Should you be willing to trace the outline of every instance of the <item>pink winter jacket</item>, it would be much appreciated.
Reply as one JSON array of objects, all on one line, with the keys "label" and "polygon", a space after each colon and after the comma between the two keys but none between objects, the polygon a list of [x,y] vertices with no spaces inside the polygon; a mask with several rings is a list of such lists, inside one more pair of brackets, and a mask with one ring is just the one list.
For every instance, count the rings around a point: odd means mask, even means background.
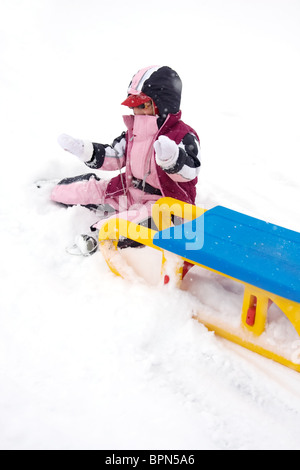
[{"label": "pink winter jacket", "polygon": [[[105,170],[125,170],[110,180],[106,189],[106,199],[115,198],[124,195],[130,195],[136,188],[137,181],[139,185],[139,190],[143,186],[144,191],[152,194],[152,198],[157,199],[162,196],[174,197],[185,202],[195,204],[197,175],[200,166],[199,153],[199,138],[196,132],[181,120],[181,110],[176,114],[169,114],[160,128],[158,128],[156,116],[124,116],[124,121],[128,131],[119,138],[115,140],[112,146],[93,144],[94,148],[93,157],[84,163],[91,168]],[[178,161],[176,161],[171,169],[166,170],[160,167],[156,162],[153,144],[162,135],[166,136],[175,142],[179,147]]]}]

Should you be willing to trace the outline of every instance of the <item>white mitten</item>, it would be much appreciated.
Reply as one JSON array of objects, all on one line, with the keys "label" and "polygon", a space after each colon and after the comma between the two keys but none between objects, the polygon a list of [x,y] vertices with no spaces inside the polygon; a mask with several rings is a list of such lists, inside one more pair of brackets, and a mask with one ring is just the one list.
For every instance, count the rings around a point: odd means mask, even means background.
[{"label": "white mitten", "polygon": [[58,142],[63,149],[73,154],[83,161],[87,161],[90,160],[93,154],[93,146],[92,142],[76,139],[66,134],[61,134],[58,138]]},{"label": "white mitten", "polygon": [[156,153],[156,161],[158,165],[165,169],[168,169],[175,165],[178,158],[179,150],[177,144],[166,136],[160,136],[154,144],[154,148]]}]

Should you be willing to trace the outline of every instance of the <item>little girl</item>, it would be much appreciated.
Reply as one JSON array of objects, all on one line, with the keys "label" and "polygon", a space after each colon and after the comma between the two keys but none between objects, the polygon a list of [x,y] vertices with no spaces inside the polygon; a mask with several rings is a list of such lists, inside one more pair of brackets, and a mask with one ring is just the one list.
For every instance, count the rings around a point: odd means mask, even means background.
[{"label": "little girl", "polygon": [[119,170],[119,174],[109,180],[100,179],[96,174],[90,173],[62,180],[54,188],[51,196],[52,200],[67,205],[81,205],[91,208],[108,209],[119,213],[125,211],[131,220],[141,221],[146,212],[150,217],[152,204],[162,196],[170,196],[188,203],[195,204],[197,177],[200,166],[200,142],[197,133],[189,126],[182,121],[180,107],[182,84],[178,74],[168,66],[151,66],[137,72],[130,83],[127,98],[122,104],[133,110],[133,115],[125,115],[123,119],[127,130],[114,140],[111,146],[75,139],[65,134],[61,135],[58,140],[62,148],[75,155],[91,169],[112,170]]}]

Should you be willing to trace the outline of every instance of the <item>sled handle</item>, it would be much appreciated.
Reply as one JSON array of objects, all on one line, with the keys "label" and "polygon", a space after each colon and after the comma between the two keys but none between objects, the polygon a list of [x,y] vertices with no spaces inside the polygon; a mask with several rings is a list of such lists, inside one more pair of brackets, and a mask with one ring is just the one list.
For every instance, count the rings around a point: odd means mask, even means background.
[{"label": "sled handle", "polygon": [[152,207],[152,216],[153,220],[159,231],[169,228],[172,224],[172,216],[178,217],[183,220],[188,220],[190,221],[196,218],[201,216],[206,210],[200,207],[190,204],[184,202],[170,197],[163,197],[158,200]]},{"label": "sled handle", "polygon": [[157,232],[154,230],[121,218],[113,217],[107,221],[107,223],[103,224],[99,232],[99,240],[100,244],[105,241],[109,240],[113,241],[115,248],[117,248],[117,244],[120,237],[121,236],[125,237],[147,246],[157,249],[161,251],[158,247],[153,244],[153,238]]},{"label": "sled handle", "polygon": [[171,253],[167,253],[157,246],[153,244],[153,238],[157,232],[156,231],[121,218],[115,217],[108,220],[101,228],[99,232],[99,244],[100,250],[110,270],[116,275],[124,278],[128,277],[128,268],[119,263],[118,252],[118,241],[121,235],[137,242],[162,252],[162,256],[161,275],[162,283],[165,284],[172,282],[179,286],[182,279],[183,259]]},{"label": "sled handle", "polygon": [[99,232],[99,236],[98,237],[100,250],[110,270],[116,275],[124,278],[127,277],[127,272],[122,272],[124,270],[119,262],[118,249],[118,241],[121,236],[128,238],[140,243],[151,247],[157,250],[162,251],[161,249],[153,245],[153,238],[156,233],[156,231],[117,217],[113,217],[103,224]]}]

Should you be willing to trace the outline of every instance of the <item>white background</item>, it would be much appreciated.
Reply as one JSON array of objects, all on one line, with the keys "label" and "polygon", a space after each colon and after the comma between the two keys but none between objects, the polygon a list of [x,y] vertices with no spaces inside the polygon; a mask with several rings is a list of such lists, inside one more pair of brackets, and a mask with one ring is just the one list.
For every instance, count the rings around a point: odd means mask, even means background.
[{"label": "white background", "polygon": [[298,374],[252,354],[233,349],[209,333],[190,318],[190,298],[181,292],[161,290],[117,279],[108,270],[100,253],[86,259],[66,256],[65,247],[76,234],[86,230],[95,219],[82,208],[63,209],[49,202],[49,188],[37,192],[33,181],[40,179],[54,179],[85,172],[85,168],[56,144],[57,135],[63,133],[108,144],[123,131],[121,102],[125,99],[128,84],[137,70],[149,65],[169,65],[177,71],[183,82],[182,110],[184,120],[198,131],[201,139],[202,163],[197,202],[208,208],[218,203],[300,232],[299,198],[300,110],[300,3],[296,0],[201,0],[136,2],[89,0],[0,0],[0,100],[1,158],[0,181],[1,212],[0,381],[0,447],[5,449],[80,448],[113,449],[165,448],[172,449],[216,449],[299,448],[300,403]]}]

